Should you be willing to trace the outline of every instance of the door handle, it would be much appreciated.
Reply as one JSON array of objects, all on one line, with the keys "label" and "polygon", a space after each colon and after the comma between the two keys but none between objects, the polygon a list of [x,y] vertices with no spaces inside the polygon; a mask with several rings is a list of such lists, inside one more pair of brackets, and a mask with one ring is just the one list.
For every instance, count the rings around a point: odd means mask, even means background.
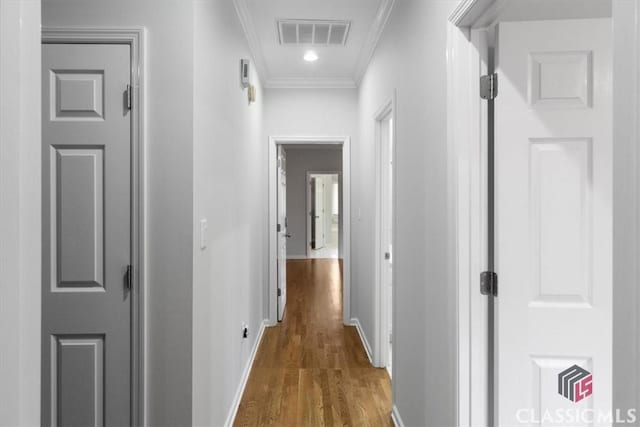
[{"label": "door handle", "polygon": [[132,267],[131,265],[127,265],[126,269],[125,278],[125,287],[129,290],[133,289],[132,288],[133,277],[132,274]]},{"label": "door handle", "polygon": [[291,234],[285,234],[284,237],[289,238],[293,237],[292,236]]}]

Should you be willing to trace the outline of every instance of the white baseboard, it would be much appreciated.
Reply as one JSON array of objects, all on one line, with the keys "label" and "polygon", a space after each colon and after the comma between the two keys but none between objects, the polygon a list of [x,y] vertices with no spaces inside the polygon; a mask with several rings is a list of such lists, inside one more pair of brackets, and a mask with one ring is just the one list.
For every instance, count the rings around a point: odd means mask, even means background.
[{"label": "white baseboard", "polygon": [[305,259],[309,258],[305,255],[287,255],[287,259],[290,260],[294,260]]},{"label": "white baseboard", "polygon": [[358,318],[351,318],[351,325],[355,327],[359,335],[365,349],[365,351],[371,364],[373,365],[372,348],[369,343],[363,330]]},{"label": "white baseboard", "polygon": [[405,425],[402,420],[399,413],[398,409],[395,404],[393,406],[391,416],[394,426],[399,427],[405,427]]},{"label": "white baseboard", "polygon": [[226,427],[230,427],[232,426],[236,416],[253,364],[268,321],[266,318],[262,322],[249,358],[245,366],[241,380],[233,400],[232,405],[224,425]]}]

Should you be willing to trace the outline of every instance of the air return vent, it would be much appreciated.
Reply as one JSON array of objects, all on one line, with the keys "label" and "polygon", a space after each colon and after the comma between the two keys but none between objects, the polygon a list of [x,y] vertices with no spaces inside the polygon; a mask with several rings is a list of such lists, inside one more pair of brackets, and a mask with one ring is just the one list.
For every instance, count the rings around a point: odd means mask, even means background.
[{"label": "air return vent", "polygon": [[326,20],[299,20],[278,20],[279,40],[281,45],[287,45],[302,44],[319,45],[345,45],[350,25],[350,21]]}]

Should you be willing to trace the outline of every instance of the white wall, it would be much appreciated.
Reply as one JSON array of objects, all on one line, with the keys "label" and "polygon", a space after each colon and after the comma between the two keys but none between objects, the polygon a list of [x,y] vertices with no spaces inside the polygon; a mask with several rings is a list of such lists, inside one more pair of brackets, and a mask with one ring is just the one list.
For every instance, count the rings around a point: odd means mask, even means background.
[{"label": "white wall", "polygon": [[370,342],[374,338],[373,287],[374,276],[375,194],[373,190],[375,153],[375,112],[391,98],[393,91],[397,91],[396,154],[396,245],[394,249],[394,266],[395,274],[393,384],[394,400],[405,425],[437,426],[456,425],[456,391],[455,387],[456,339],[455,283],[448,253],[453,236],[447,235],[449,215],[447,211],[446,60],[447,18],[458,2],[454,0],[403,0],[395,2],[395,7],[359,90],[359,143],[354,145],[352,209],[355,217],[353,229],[352,317],[358,317]]},{"label": "white wall", "polygon": [[265,145],[269,136],[351,136],[353,145],[353,138],[357,132],[357,91],[353,89],[266,89],[265,94]]},{"label": "white wall", "polygon": [[0,426],[40,426],[40,341],[41,319],[40,315],[41,293],[41,185],[40,162],[41,155],[40,62],[40,0],[0,1],[0,380]]},{"label": "white wall", "polygon": [[[287,242],[287,253],[288,257],[301,258],[306,257],[307,241],[307,172],[342,172],[342,151],[338,148],[328,148],[324,149],[312,148],[292,148],[286,149],[287,159],[286,165],[287,179],[287,215],[288,233],[292,236]],[[327,216],[330,217],[330,205],[326,205]],[[340,202],[340,219],[342,208]],[[328,239],[329,235],[327,230],[326,234]]]},{"label": "white wall", "polygon": [[[257,102],[249,105],[246,91],[240,87],[240,60],[251,56],[232,1],[199,0],[194,2],[194,207],[193,219],[195,236],[199,235],[200,220],[206,218],[208,222],[208,248],[201,250],[198,236],[194,242],[193,345],[193,426],[219,426],[225,423],[263,319],[263,290],[267,283],[266,241],[267,221],[267,144],[263,137],[263,109],[264,95],[254,72],[251,77],[257,88]],[[242,339],[241,326],[247,322],[249,329],[249,339]]]},{"label": "white wall", "polygon": [[147,169],[147,297],[146,388],[148,424],[155,426],[191,425],[192,357],[193,190],[193,2],[176,0],[159,1],[151,0],[43,0],[42,22],[46,26],[145,26],[148,31],[146,67],[147,71],[146,89]]}]

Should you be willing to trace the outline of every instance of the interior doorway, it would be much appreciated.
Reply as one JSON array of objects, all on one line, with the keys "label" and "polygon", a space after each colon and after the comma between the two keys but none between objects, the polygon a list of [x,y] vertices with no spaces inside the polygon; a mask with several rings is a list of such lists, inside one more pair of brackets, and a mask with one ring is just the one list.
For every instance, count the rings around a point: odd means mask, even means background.
[{"label": "interior doorway", "polygon": [[[310,240],[313,226],[318,241],[313,243],[315,253],[318,257],[334,259],[339,262],[342,286],[343,324],[350,324],[350,223],[341,219],[350,217],[350,139],[346,137],[271,137],[269,147],[269,216],[270,226],[269,251],[270,255],[269,292],[269,322],[273,325],[286,314],[286,262],[290,261],[310,258]],[[300,165],[298,157],[302,151],[312,152],[317,158],[321,151],[331,151],[338,156],[339,167],[323,168],[308,166],[299,171],[292,169]],[[311,218],[309,180],[313,177],[311,183],[323,187],[321,191],[315,192],[313,205],[323,209],[324,213],[317,218]],[[286,197],[281,191],[286,187]],[[283,205],[280,201],[287,200]]]},{"label": "interior doorway", "polygon": [[340,259],[340,251],[339,251],[341,231],[340,199],[342,198],[341,181],[341,173],[315,172],[307,171],[307,194],[306,198],[307,214],[307,257],[314,259]]}]

